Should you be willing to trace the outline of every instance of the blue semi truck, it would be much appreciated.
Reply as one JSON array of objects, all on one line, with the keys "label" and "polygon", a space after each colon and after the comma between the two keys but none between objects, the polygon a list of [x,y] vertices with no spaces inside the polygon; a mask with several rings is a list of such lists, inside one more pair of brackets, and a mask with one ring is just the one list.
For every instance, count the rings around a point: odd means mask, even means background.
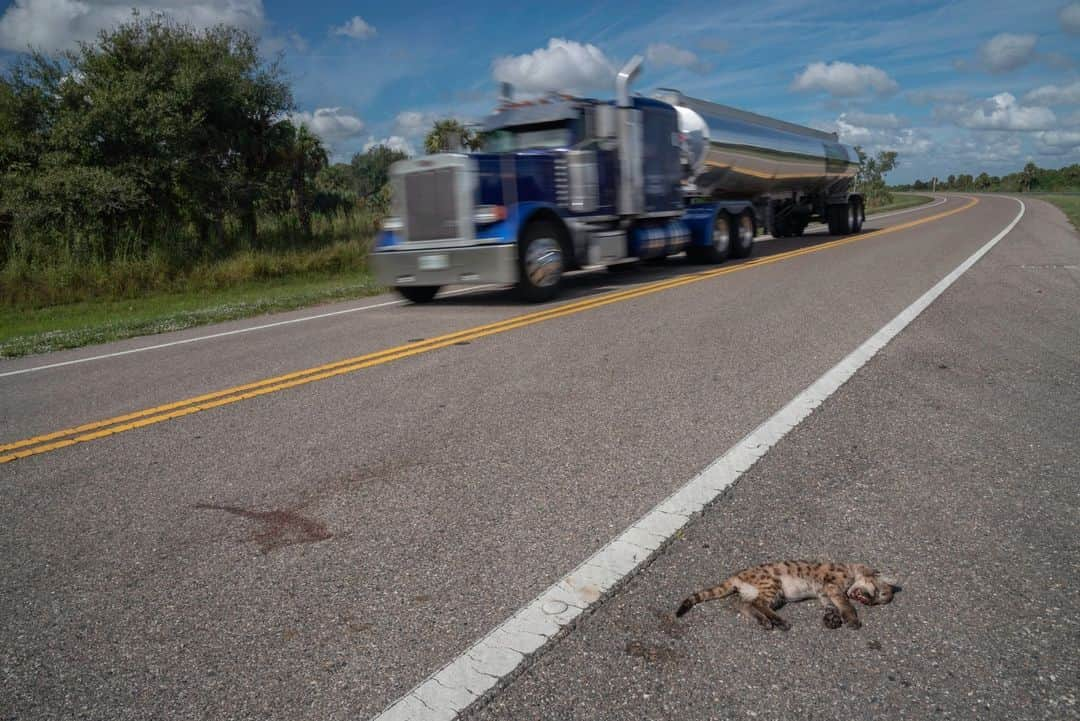
[{"label": "blue semi truck", "polygon": [[557,296],[566,271],[595,266],[619,267],[630,262],[684,253],[690,262],[711,263],[750,256],[759,229],[778,237],[801,235],[810,220],[821,219],[833,234],[858,233],[865,217],[863,198],[850,190],[859,165],[855,150],[839,143],[835,135],[660,89],[651,98],[630,94],[630,86],[643,64],[636,56],[617,75],[615,101],[553,95],[529,102],[514,102],[511,89],[504,86],[501,106],[484,121],[482,152],[438,154],[400,161],[391,168],[392,212],[378,236],[371,258],[377,279],[416,303],[431,301],[442,286],[454,284],[514,284],[524,300],[543,301]]}]

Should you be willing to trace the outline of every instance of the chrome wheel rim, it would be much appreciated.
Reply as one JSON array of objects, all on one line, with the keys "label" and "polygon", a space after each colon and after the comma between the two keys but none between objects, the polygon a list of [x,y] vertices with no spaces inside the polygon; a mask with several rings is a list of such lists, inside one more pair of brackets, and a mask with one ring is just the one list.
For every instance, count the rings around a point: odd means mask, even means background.
[{"label": "chrome wheel rim", "polygon": [[727,249],[730,242],[730,228],[727,218],[720,214],[716,220],[714,227],[713,239],[714,247],[718,252],[723,252]]},{"label": "chrome wheel rim", "polygon": [[537,238],[530,243],[527,249],[524,263],[526,276],[534,286],[546,288],[557,284],[561,278],[563,266],[563,257],[561,247],[557,241],[551,238]]},{"label": "chrome wheel rim", "polygon": [[740,247],[744,249],[750,246],[753,241],[753,223],[749,216],[743,215],[740,219],[738,229]]}]

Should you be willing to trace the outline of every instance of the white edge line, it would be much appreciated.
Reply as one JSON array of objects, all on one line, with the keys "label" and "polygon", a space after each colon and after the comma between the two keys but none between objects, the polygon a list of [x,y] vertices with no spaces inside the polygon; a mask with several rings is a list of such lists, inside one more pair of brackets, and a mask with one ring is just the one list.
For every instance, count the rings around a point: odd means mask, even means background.
[{"label": "white edge line", "polygon": [[[298,323],[407,303],[405,300],[399,299],[370,305],[350,308],[253,326],[168,342],[60,362],[4,372],[0,372],[0,378],[100,360],[182,345]],[[488,284],[448,291],[441,293],[442,297],[478,291],[495,286]]]},{"label": "white edge line", "polygon": [[1013,197],[1021,206],[1018,215],[997,235],[761,425],[609,543],[460,655],[382,711],[373,721],[448,721],[503,682],[522,665],[526,658],[536,653],[647,561],[684,526],[733,483],[782,438],[846,382],[883,347],[1014,228],[1027,210],[1023,201]]},{"label": "white edge line", "polygon": [[[157,350],[282,326],[385,307],[406,304],[405,300],[394,300],[381,303],[308,316],[200,336],[103,354],[4,372],[0,372],[0,378],[19,375],[117,357],[153,350]],[[947,202],[947,198],[939,197],[935,203],[926,204],[881,215],[871,215],[868,219],[874,219],[932,208]],[[456,295],[496,287],[489,284],[443,292],[442,296]],[[766,235],[756,241],[771,240],[771,236]]]}]

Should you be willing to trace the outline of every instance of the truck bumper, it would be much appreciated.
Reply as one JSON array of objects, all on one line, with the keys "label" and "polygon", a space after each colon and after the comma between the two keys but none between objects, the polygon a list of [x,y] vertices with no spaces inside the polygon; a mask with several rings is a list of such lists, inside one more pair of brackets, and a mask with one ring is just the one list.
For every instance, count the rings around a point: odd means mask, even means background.
[{"label": "truck bumper", "polygon": [[371,261],[377,281],[381,284],[389,286],[437,286],[467,283],[516,283],[518,278],[516,244],[495,244],[452,248],[413,250],[384,249],[372,254]]}]

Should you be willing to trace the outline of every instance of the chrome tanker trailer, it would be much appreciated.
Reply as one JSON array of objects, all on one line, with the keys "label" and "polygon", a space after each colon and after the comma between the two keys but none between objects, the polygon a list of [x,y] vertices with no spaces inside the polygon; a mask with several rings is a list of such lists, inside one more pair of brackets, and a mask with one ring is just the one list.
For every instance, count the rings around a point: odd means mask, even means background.
[{"label": "chrome tanker trailer", "polygon": [[801,235],[811,218],[816,215],[829,225],[830,233],[839,234],[859,231],[864,215],[862,198],[848,192],[859,167],[857,155],[852,148],[839,143],[836,135],[715,103],[688,97],[676,90],[661,89],[653,96],[674,106],[678,114],[685,176],[684,191],[688,198],[749,201],[757,206],[760,218],[773,236]]},{"label": "chrome tanker trailer", "polygon": [[849,191],[857,168],[857,156],[834,135],[663,90],[651,98],[631,94],[629,89],[643,62],[635,57],[617,74],[614,102],[558,95],[518,102],[506,86],[501,106],[483,124],[485,144],[479,153],[445,153],[400,161],[391,168],[393,215],[385,221],[371,258],[377,279],[415,302],[431,301],[442,286],[453,284],[514,283],[526,300],[546,300],[557,295],[565,271],[591,266],[623,267],[629,261],[664,257],[684,252],[692,262],[717,263],[750,255],[759,228],[778,236],[800,235],[813,217],[821,218],[835,235],[860,231],[864,215],[862,197]]}]

